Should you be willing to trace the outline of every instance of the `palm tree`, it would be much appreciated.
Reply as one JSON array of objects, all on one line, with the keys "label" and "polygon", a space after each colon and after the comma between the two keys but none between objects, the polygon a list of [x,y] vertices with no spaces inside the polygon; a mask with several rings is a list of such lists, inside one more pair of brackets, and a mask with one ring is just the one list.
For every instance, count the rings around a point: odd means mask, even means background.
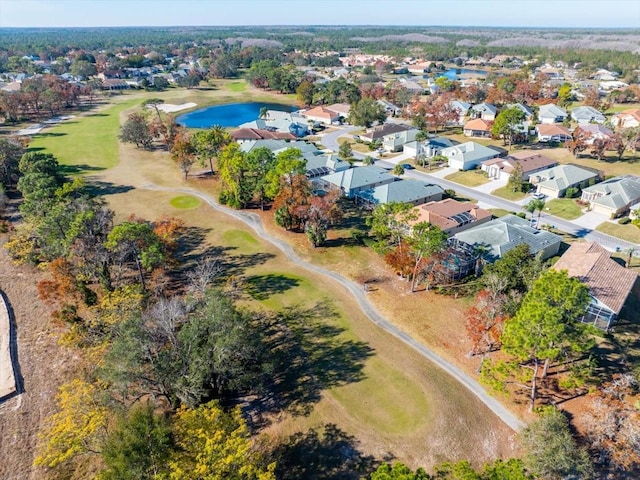
[{"label": "palm tree", "polygon": [[428,135],[423,131],[421,130],[416,133],[415,139],[416,141],[416,163],[418,162],[418,158],[421,156],[422,152],[422,144],[428,137]]},{"label": "palm tree", "polygon": [[375,159],[374,158],[370,156],[366,156],[362,161],[363,166],[369,166],[374,165],[375,161]]},{"label": "palm tree", "polygon": [[268,110],[269,110],[267,106],[264,106],[260,108],[259,113],[259,118],[262,119],[268,118]]},{"label": "palm tree", "polygon": [[626,267],[630,269],[632,257],[637,248],[633,247],[630,247],[625,250],[625,251],[627,254]]},{"label": "palm tree", "polygon": [[392,172],[394,175],[401,176],[405,173],[405,170],[402,164],[396,164],[393,169]]},{"label": "palm tree", "polygon": [[546,204],[545,200],[539,199],[532,199],[529,203],[525,205],[525,209],[533,215],[537,210],[538,212],[536,227],[538,230],[539,227],[541,212],[544,208]]}]

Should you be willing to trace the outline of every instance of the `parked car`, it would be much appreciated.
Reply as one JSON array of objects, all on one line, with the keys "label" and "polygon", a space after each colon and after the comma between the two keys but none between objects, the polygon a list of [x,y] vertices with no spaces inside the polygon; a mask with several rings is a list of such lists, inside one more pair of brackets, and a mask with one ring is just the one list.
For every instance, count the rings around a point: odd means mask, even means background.
[{"label": "parked car", "polygon": [[541,193],[534,193],[532,194],[533,198],[541,200],[546,198],[546,195]]},{"label": "parked car", "polygon": [[407,170],[411,170],[416,168],[412,165],[407,163],[405,163],[401,165],[403,169]]}]

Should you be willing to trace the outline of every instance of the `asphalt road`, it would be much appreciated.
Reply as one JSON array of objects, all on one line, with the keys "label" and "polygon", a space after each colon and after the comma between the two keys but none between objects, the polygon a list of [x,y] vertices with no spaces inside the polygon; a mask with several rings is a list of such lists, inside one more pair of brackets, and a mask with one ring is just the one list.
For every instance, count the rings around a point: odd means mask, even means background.
[{"label": "asphalt road", "polygon": [[[625,241],[593,229],[585,228],[570,221],[553,216],[542,212],[540,219],[541,224],[549,224],[560,230],[586,240],[597,243],[610,251],[623,251],[630,248],[640,251],[640,245]],[[454,189],[459,195],[477,199],[492,208],[500,208],[508,211],[525,212],[521,205],[474,189],[466,186],[414,170],[407,170],[403,176],[407,178],[413,178],[439,185],[445,189]],[[348,126],[322,136],[322,143],[325,148],[338,151],[339,145],[337,141],[338,137],[360,128],[361,127]],[[383,160],[377,160],[375,165],[385,168],[393,168],[396,164]],[[354,157],[359,159],[364,158],[364,155],[354,151]]]},{"label": "asphalt road", "polygon": [[160,187],[156,185],[147,185],[142,188],[192,195],[202,200],[215,210],[231,216],[250,226],[258,236],[274,245],[291,261],[301,268],[327,277],[343,286],[353,297],[369,320],[384,330],[402,341],[450,375],[463,385],[481,401],[509,427],[517,431],[524,427],[524,423],[520,420],[494,398],[490,396],[480,384],[458,367],[447,361],[431,350],[391,323],[383,316],[377,310],[369,301],[362,286],[337,273],[307,262],[298,257],[290,245],[266,232],[258,215],[250,212],[233,210],[218,204],[213,197],[192,189],[184,188],[180,189]]}]

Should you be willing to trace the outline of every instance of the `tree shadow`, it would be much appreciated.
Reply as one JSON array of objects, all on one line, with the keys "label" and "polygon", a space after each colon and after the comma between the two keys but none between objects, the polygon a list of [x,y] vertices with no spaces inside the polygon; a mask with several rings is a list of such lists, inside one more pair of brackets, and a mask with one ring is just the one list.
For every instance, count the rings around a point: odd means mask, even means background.
[{"label": "tree shadow", "polygon": [[76,165],[60,165],[59,170],[65,175],[78,175],[82,174],[86,172],[95,171],[102,171],[106,169],[103,167],[99,167],[93,166],[86,164],[80,164]]},{"label": "tree shadow", "polygon": [[283,293],[299,285],[299,280],[280,274],[268,274],[266,275],[259,275],[246,278],[246,290],[249,295],[255,299],[261,301],[268,299],[270,296]]},{"label": "tree shadow", "polygon": [[33,136],[34,139],[40,138],[55,137],[59,137],[67,135],[67,133],[59,132],[49,132],[45,133],[39,133]]},{"label": "tree shadow", "polygon": [[221,257],[221,272],[223,276],[230,277],[238,277],[244,275],[246,270],[263,264],[269,260],[276,257],[275,255],[270,253],[260,252],[261,253],[249,254],[230,255],[226,254]]},{"label": "tree shadow", "polygon": [[326,302],[320,302],[309,309],[298,306],[287,307],[273,316],[265,334],[272,355],[273,365],[272,380],[267,393],[254,408],[257,418],[262,418],[262,414],[273,413],[283,410],[296,415],[306,415],[310,414],[314,404],[320,400],[324,390],[366,379],[363,369],[366,359],[373,355],[373,349],[363,342],[344,338],[345,329],[336,325],[339,314]]},{"label": "tree shadow", "polygon": [[110,116],[109,114],[101,113],[90,113],[92,114],[87,114],[84,116],[89,117],[106,117]]},{"label": "tree shadow", "polygon": [[276,477],[282,480],[295,480],[299,479],[312,480],[320,479],[355,480],[362,478],[373,471],[377,467],[377,463],[373,457],[365,454],[359,450],[357,440],[343,431],[334,424],[326,424],[318,428],[309,430],[305,433],[299,432],[285,439],[277,448],[274,453],[277,464]]},{"label": "tree shadow", "polygon": [[88,183],[85,190],[89,195],[94,196],[105,196],[123,193],[125,193],[134,189],[134,187],[129,185],[117,185],[109,182],[97,181],[93,181]]},{"label": "tree shadow", "polygon": [[4,292],[0,291],[0,299],[4,301],[7,311],[9,323],[9,355],[11,360],[15,386],[15,391],[3,397],[0,397],[0,403],[23,393],[24,391],[24,379],[21,372],[18,353],[17,330],[17,324],[12,306],[8,298]]}]

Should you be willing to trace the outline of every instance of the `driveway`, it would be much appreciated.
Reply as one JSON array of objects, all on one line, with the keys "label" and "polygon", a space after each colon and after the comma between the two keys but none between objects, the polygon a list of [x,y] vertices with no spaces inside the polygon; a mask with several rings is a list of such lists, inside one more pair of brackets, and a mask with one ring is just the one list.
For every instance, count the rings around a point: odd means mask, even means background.
[{"label": "driveway", "polygon": [[608,216],[604,214],[596,212],[591,211],[584,214],[580,217],[572,221],[575,224],[583,228],[595,230],[597,226],[604,222],[609,220]]}]

